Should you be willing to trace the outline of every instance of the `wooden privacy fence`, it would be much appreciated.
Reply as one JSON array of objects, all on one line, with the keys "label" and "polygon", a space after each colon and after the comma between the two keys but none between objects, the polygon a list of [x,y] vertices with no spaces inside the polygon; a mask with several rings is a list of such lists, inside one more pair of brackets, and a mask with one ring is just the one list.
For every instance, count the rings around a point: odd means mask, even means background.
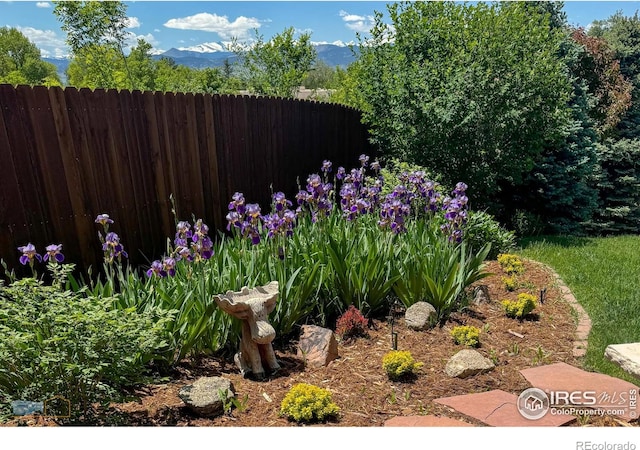
[{"label": "wooden privacy fence", "polygon": [[175,231],[170,194],[175,199],[178,219],[202,218],[213,230],[226,228],[227,205],[235,191],[243,192],[248,203],[259,202],[264,211],[270,209],[270,192],[280,190],[291,196],[297,192],[297,177],[304,187],[307,174],[318,172],[324,158],[332,160],[335,166],[356,167],[360,153],[371,153],[366,129],[357,110],[332,104],[262,97],[77,89],[0,85],[0,257],[12,267],[17,267],[18,247],[31,241],[42,254],[46,245],[61,243],[67,259],[83,269],[101,266],[102,255],[94,217],[105,212],[115,220],[112,230],[119,234],[133,264],[144,264],[161,256]]}]

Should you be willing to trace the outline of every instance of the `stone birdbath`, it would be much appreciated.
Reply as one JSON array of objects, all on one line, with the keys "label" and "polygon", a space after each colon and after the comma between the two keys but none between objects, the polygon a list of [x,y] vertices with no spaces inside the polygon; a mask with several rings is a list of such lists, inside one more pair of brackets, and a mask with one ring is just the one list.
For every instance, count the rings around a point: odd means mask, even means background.
[{"label": "stone birdbath", "polygon": [[272,374],[280,368],[272,347],[272,342],[276,334],[274,328],[268,321],[268,316],[276,306],[279,290],[278,281],[272,281],[266,285],[250,289],[244,286],[239,292],[228,291],[224,294],[214,295],[213,298],[219,307],[227,313],[242,321],[242,332],[240,350],[234,355],[234,360],[242,375],[246,378],[251,373],[255,379],[265,379],[265,366]]}]

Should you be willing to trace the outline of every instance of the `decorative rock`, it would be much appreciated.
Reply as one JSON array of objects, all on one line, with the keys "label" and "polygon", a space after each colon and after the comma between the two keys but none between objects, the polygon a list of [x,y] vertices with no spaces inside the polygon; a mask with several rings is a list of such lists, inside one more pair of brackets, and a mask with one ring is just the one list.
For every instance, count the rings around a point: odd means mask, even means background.
[{"label": "decorative rock", "polygon": [[478,352],[474,350],[466,349],[460,351],[452,357],[446,365],[445,372],[448,376],[453,377],[464,378],[495,369],[495,365],[488,359],[484,357]]},{"label": "decorative rock", "polygon": [[181,388],[178,395],[187,406],[190,409],[197,414],[205,416],[216,416],[224,413],[223,399],[220,397],[220,393],[226,391],[228,398],[235,397],[235,390],[233,385],[230,380],[220,377],[201,377],[191,385],[187,385]]},{"label": "decorative rock", "polygon": [[640,377],[640,343],[629,343],[625,344],[615,344],[606,346],[605,357],[614,363],[620,366],[623,370],[639,379]]},{"label": "decorative rock", "polygon": [[430,304],[426,302],[417,302],[406,309],[405,318],[405,322],[408,327],[415,330],[424,330],[430,327],[435,322],[437,315],[435,308]]},{"label": "decorative rock", "polygon": [[339,357],[338,352],[338,343],[332,330],[312,325],[302,325],[302,334],[299,341],[297,355],[305,359],[307,365],[314,367],[320,367],[327,366],[333,360]]},{"label": "decorative rock", "polygon": [[474,288],[474,297],[473,302],[476,306],[484,303],[490,303],[490,297],[488,287],[487,285],[479,285]]}]

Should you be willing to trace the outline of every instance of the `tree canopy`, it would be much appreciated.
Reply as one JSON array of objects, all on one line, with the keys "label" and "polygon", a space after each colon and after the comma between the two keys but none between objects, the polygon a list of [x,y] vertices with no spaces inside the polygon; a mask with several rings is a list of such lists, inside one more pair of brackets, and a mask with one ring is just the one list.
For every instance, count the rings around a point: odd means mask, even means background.
[{"label": "tree canopy", "polygon": [[56,68],[53,64],[43,61],[39,50],[34,43],[30,42],[28,38],[15,28],[3,27],[0,30],[0,83],[17,84],[45,85],[49,86],[61,84],[57,72]]},{"label": "tree canopy", "polygon": [[479,203],[491,197],[503,186],[518,184],[531,168],[547,142],[556,138],[571,116],[568,101],[571,95],[571,84],[566,75],[566,67],[557,55],[565,35],[550,25],[549,15],[515,2],[470,5],[450,2],[404,2],[388,6],[392,26],[386,25],[378,13],[371,32],[372,38],[360,43],[362,55],[354,72],[357,77],[356,105],[364,109],[364,119],[370,126],[373,140],[384,153],[420,164],[442,175],[445,182],[450,185],[462,180],[472,186],[471,198]]},{"label": "tree canopy", "polygon": [[311,33],[302,33],[298,39],[294,37],[295,32],[293,27],[289,27],[282,32],[273,36],[269,41],[265,42],[264,37],[255,30],[255,43],[248,49],[235,42],[233,46],[234,52],[241,58],[247,85],[250,91],[257,94],[287,97],[294,97],[311,69],[316,57],[316,53],[310,41]]}]

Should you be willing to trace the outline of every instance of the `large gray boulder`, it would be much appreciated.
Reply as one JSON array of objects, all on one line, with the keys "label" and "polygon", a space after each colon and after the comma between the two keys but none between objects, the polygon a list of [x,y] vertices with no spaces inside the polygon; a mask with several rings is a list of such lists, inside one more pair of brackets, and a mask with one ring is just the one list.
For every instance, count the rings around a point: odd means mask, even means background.
[{"label": "large gray boulder", "polygon": [[430,328],[435,322],[437,318],[437,312],[433,306],[425,301],[415,303],[408,308],[405,313],[405,324],[410,328],[416,330],[424,330]]},{"label": "large gray boulder", "polygon": [[474,350],[466,349],[458,352],[447,362],[445,369],[445,373],[451,377],[466,378],[481,373],[487,372],[493,370],[495,366],[490,359],[484,357],[478,352]]},{"label": "large gray boulder", "polygon": [[[224,405],[223,401],[235,396],[235,390],[233,385],[230,380],[222,377],[201,377],[192,384],[181,388],[178,395],[187,406],[190,409],[198,415],[207,416],[216,416],[224,413]],[[226,393],[226,397],[221,397],[221,393]]]}]

